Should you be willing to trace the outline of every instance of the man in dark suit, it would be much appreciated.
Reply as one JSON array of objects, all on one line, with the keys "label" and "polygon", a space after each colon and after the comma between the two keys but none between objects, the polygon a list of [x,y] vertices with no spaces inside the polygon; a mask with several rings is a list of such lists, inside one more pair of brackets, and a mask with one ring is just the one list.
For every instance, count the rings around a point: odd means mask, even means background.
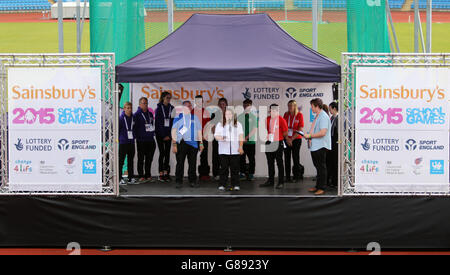
[{"label": "man in dark suit", "polygon": [[338,133],[338,105],[335,101],[329,104],[329,110],[331,114],[331,139],[332,149],[328,152],[327,161],[327,165],[329,173],[328,174],[328,185],[331,187],[337,187],[338,183],[338,169],[339,165],[338,154],[338,138],[339,140]]}]

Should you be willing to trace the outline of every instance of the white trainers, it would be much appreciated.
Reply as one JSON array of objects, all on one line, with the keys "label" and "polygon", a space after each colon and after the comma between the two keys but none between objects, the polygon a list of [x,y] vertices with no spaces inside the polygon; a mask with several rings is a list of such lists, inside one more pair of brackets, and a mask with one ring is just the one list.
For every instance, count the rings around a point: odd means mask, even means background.
[{"label": "white trainers", "polygon": [[238,186],[236,186],[232,189],[235,191],[240,191],[240,187]]},{"label": "white trainers", "polygon": [[225,189],[225,187],[223,186],[221,186],[217,189],[220,191],[224,191]]},{"label": "white trainers", "polygon": [[139,183],[137,181],[134,177],[133,180],[132,178],[130,182],[129,180],[129,184],[134,185]]},{"label": "white trainers", "polygon": [[120,183],[118,184],[123,185],[127,185],[126,181],[124,179],[120,180]]}]

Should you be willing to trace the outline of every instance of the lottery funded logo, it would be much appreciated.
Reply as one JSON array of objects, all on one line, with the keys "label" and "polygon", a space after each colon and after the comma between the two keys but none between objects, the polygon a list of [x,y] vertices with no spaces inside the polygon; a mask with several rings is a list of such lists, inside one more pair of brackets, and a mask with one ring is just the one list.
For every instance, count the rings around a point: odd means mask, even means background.
[{"label": "lottery funded logo", "polygon": [[53,150],[52,141],[52,139],[46,138],[18,138],[16,142],[16,143],[13,144],[15,147],[17,151],[38,152],[48,152]]},{"label": "lottery funded logo", "polygon": [[391,152],[395,152],[400,151],[400,145],[399,139],[391,138],[364,138],[362,143],[360,144],[363,150],[366,151]]}]

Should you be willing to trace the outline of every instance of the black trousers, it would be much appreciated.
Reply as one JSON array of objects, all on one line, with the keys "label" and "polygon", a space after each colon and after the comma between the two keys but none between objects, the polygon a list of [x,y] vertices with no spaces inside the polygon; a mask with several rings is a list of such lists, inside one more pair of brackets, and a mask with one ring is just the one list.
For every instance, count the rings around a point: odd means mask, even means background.
[{"label": "black trousers", "polygon": [[[274,185],[275,177],[275,161],[276,161],[278,169],[278,184],[284,184],[284,173],[283,154],[284,148],[283,141],[279,141],[271,143],[272,144],[265,146],[270,148],[270,152],[266,152],[267,164],[268,162],[269,182]],[[278,146],[276,147],[274,149],[274,146]]]},{"label": "black trousers", "polygon": [[160,153],[159,158],[159,172],[167,171],[169,175],[170,173],[170,159],[171,147],[172,139],[165,141],[160,137],[156,137],[157,141],[158,147]]},{"label": "black trousers", "polygon": [[200,155],[200,164],[198,168],[199,175],[202,176],[209,176],[210,171],[210,167],[208,163],[208,149],[209,145],[208,141],[204,140],[203,143],[204,145],[204,149]]},{"label": "black trousers", "polygon": [[[150,178],[151,176],[151,166],[156,148],[156,145],[155,141],[150,141],[146,142],[137,142],[138,161],[137,166],[138,173],[140,178]],[[145,165],[145,169],[144,171],[144,167]]]},{"label": "black trousers", "polygon": [[317,172],[316,188],[318,189],[325,190],[325,188],[327,184],[327,165],[326,158],[328,150],[329,149],[323,148],[319,149],[321,150],[313,151],[311,152],[312,160]]},{"label": "black trousers", "polygon": [[[247,173],[251,175],[255,175],[255,168],[256,164],[255,160],[256,144],[244,144],[243,147],[244,154],[240,156],[240,172],[244,174]],[[246,168],[247,167],[246,158],[248,158],[249,162],[248,167],[248,172]]]},{"label": "black trousers", "polygon": [[213,145],[213,153],[212,157],[213,167],[213,176],[215,177],[220,175],[220,165],[219,150],[219,146],[218,141],[214,139],[212,143]]},{"label": "black trousers", "polygon": [[177,161],[176,168],[176,183],[181,183],[183,182],[185,162],[187,157],[189,166],[188,171],[188,178],[190,183],[195,183],[197,179],[196,169],[198,149],[191,146],[186,143],[182,140],[177,146],[177,152],[176,157]]},{"label": "black trousers", "polygon": [[119,147],[119,180],[122,180],[123,176],[123,168],[126,157],[127,159],[128,180],[131,180],[134,176],[134,164],[135,148],[135,144],[134,143],[130,144],[120,144]]},{"label": "black trousers", "polygon": [[304,168],[300,163],[300,151],[302,143],[302,139],[297,139],[293,141],[293,145],[292,147],[288,146],[287,147],[284,152],[285,158],[285,169],[286,177],[289,178],[291,177],[291,157],[293,161],[293,165],[292,170],[294,179],[298,179],[303,177],[303,174]]},{"label": "black trousers", "polygon": [[220,161],[221,165],[220,172],[220,185],[225,187],[228,181],[228,178],[231,173],[231,185],[234,187],[239,186],[240,182],[239,177],[240,164],[239,159],[240,161],[240,155],[220,155]]},{"label": "black trousers", "polygon": [[327,163],[328,177],[328,181],[327,181],[330,186],[336,187],[338,184],[338,147],[336,143],[336,146],[333,146],[331,151],[327,151]]}]

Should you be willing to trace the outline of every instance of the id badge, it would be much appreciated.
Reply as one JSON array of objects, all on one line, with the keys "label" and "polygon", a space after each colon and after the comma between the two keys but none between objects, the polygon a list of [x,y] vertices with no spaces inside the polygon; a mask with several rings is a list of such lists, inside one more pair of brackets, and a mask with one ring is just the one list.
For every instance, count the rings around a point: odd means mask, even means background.
[{"label": "id badge", "polygon": [[183,135],[187,132],[187,129],[184,125],[182,129],[181,128],[179,132],[182,136]]},{"label": "id badge", "polygon": [[270,142],[274,142],[274,134],[269,134],[269,140]]},{"label": "id badge", "polygon": [[153,132],[155,129],[154,125],[152,124],[146,124],[145,126],[146,132]]},{"label": "id badge", "polygon": [[291,137],[292,137],[294,133],[293,129],[289,129],[288,132],[288,136]]},{"label": "id badge", "polygon": [[128,139],[133,139],[134,137],[133,136],[133,132],[132,131],[128,131]]},{"label": "id badge", "polygon": [[170,119],[165,119],[164,122],[164,127],[170,127]]}]

